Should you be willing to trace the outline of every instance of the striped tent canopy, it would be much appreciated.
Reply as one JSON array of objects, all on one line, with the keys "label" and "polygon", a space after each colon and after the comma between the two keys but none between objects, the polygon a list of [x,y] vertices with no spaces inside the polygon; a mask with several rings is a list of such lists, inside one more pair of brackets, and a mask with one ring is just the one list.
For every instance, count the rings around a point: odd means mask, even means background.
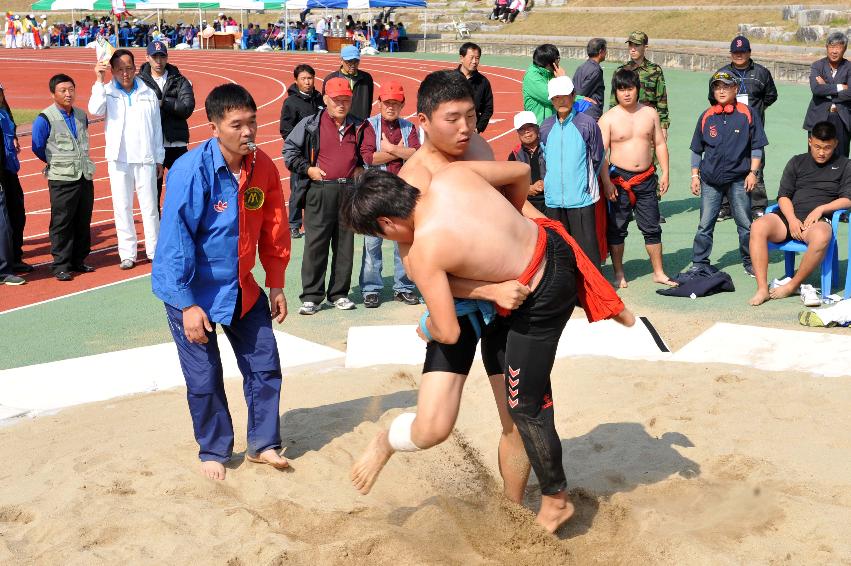
[{"label": "striped tent canopy", "polygon": [[[215,10],[283,10],[285,5],[284,1],[270,2],[247,0],[226,0],[219,2],[191,2],[172,0],[151,0],[144,2],[126,2],[126,8],[131,11],[136,10]],[[111,11],[113,7],[111,0],[40,0],[31,5],[31,11]]]}]

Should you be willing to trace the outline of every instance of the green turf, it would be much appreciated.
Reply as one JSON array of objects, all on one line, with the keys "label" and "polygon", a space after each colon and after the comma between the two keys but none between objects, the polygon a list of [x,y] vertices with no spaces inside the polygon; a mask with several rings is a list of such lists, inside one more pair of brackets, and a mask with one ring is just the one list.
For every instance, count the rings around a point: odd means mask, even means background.
[{"label": "green turf", "polygon": [[[150,278],[144,278],[0,316],[0,344],[5,345],[0,368],[5,368],[159,343],[169,340],[162,306],[150,292]],[[621,294],[636,311],[676,311],[695,318],[794,327],[801,304],[798,300],[772,301],[755,310],[746,304],[756,285],[743,272],[738,254],[735,225],[729,221],[717,225],[712,262],[730,272],[738,291],[695,300],[663,297],[655,293],[641,235],[633,225],[626,245],[625,268],[632,285]],[[671,157],[671,189],[661,205],[668,222],[664,225],[665,265],[670,275],[688,267],[700,200],[689,193],[689,143],[699,114],[705,109],[709,74],[666,69],[672,123],[669,142]],[[300,285],[299,272],[303,239],[293,244],[293,257],[287,272],[287,295],[292,315],[280,329],[313,341],[343,349],[348,325],[413,323],[421,309],[393,303],[368,311],[360,306],[354,313],[325,310],[311,318],[296,315]],[[806,137],[801,125],[810,94],[805,85],[778,84],[779,100],[768,112],[767,132],[770,143],[767,154],[766,180],[770,199],[775,197],[782,168],[792,155],[805,151]],[[485,57],[484,64],[523,69],[530,63],[526,57]],[[357,238],[352,298],[359,301],[360,242]],[[845,275],[847,226],[841,225],[840,273]],[[440,55],[413,55],[405,52],[402,57],[455,61],[455,57]],[[778,253],[770,269],[770,277],[782,276],[782,260]],[[617,62],[606,62],[607,85]],[[567,69],[571,74],[581,61],[566,61]],[[391,260],[390,246],[385,244],[385,261]],[[393,279],[386,276],[386,299]],[[603,272],[610,277],[611,269],[607,266]]]},{"label": "green turf", "polygon": [[15,121],[17,125],[21,125],[28,124],[32,123],[38,115],[42,110],[33,109],[29,109],[13,108],[12,110]]}]

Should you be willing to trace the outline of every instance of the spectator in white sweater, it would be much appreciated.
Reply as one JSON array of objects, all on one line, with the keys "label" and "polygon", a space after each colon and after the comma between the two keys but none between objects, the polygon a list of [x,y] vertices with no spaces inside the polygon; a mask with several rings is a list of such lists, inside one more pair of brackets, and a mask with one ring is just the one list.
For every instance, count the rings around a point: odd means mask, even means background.
[{"label": "spectator in white sweater", "polygon": [[[105,116],[105,155],[108,166],[121,269],[131,269],[137,261],[137,235],[133,217],[133,192],[137,194],[144,230],[146,256],[153,261],[159,229],[156,179],[161,176],[164,152],[158,96],[142,81],[137,79],[135,61],[131,51],[118,48],[108,61],[101,61],[94,67],[97,77],[88,106],[89,113],[95,116]],[[105,73],[109,66],[113,80],[104,84]]]}]

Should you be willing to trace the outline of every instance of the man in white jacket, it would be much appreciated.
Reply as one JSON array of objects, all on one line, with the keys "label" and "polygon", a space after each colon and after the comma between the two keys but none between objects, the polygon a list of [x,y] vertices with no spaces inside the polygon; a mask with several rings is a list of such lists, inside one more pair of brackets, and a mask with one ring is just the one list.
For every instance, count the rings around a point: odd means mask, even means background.
[{"label": "man in white jacket", "polygon": [[[108,166],[121,269],[131,269],[137,260],[137,235],[133,217],[133,193],[135,189],[141,211],[147,257],[153,261],[159,229],[156,181],[162,174],[164,152],[158,96],[144,82],[136,78],[136,69],[132,51],[118,48],[108,61],[101,61],[94,67],[97,77],[88,106],[89,113],[95,116],[105,116],[105,155]],[[112,80],[104,85],[106,68],[111,68]]]}]

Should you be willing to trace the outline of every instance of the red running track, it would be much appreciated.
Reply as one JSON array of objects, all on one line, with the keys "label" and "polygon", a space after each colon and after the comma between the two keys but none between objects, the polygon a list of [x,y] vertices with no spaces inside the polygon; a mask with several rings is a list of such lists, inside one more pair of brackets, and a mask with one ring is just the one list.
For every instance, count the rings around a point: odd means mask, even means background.
[{"label": "red running track", "polygon": [[[43,163],[30,151],[30,137],[21,135],[28,127],[18,128],[22,148],[20,179],[24,189],[27,214],[23,257],[37,269],[27,276],[28,284],[20,287],[4,286],[0,295],[0,313],[150,273],[150,263],[143,263],[128,271],[119,270],[110,194],[104,155],[103,123],[90,125],[91,155],[96,164],[94,212],[92,218],[92,252],[87,262],[99,269],[95,273],[77,276],[72,282],[58,282],[52,277],[49,235],[50,205],[46,179],[41,174]],[[278,128],[280,109],[292,80],[292,69],[301,62],[314,66],[320,79],[339,67],[339,56],[307,53],[248,53],[224,51],[171,51],[170,59],[194,84],[197,108],[189,121],[191,139],[190,148],[210,135],[202,102],[211,89],[222,83],[233,82],[243,85],[253,94],[258,106],[258,125],[257,144],[277,163],[283,182],[290,178],[281,156],[282,142]],[[86,49],[54,49],[37,52],[0,53],[6,97],[12,108],[40,109],[53,103],[47,85],[52,74],[63,72],[73,77],[77,85],[77,106],[85,110],[94,81],[94,51]],[[521,84],[522,70],[483,66],[481,70],[490,80],[494,91],[495,114],[485,136],[491,143],[498,159],[504,158],[517,141],[513,133],[512,117],[522,106]],[[400,81],[409,97],[404,114],[415,113],[415,93],[422,78],[429,72],[450,67],[451,63],[413,59],[370,57],[363,60],[361,68],[371,73],[377,86],[388,80]],[[144,245],[140,219],[135,208],[140,245]],[[138,66],[144,62],[144,50],[135,50]],[[284,182],[285,194],[289,192],[288,183]]]}]

